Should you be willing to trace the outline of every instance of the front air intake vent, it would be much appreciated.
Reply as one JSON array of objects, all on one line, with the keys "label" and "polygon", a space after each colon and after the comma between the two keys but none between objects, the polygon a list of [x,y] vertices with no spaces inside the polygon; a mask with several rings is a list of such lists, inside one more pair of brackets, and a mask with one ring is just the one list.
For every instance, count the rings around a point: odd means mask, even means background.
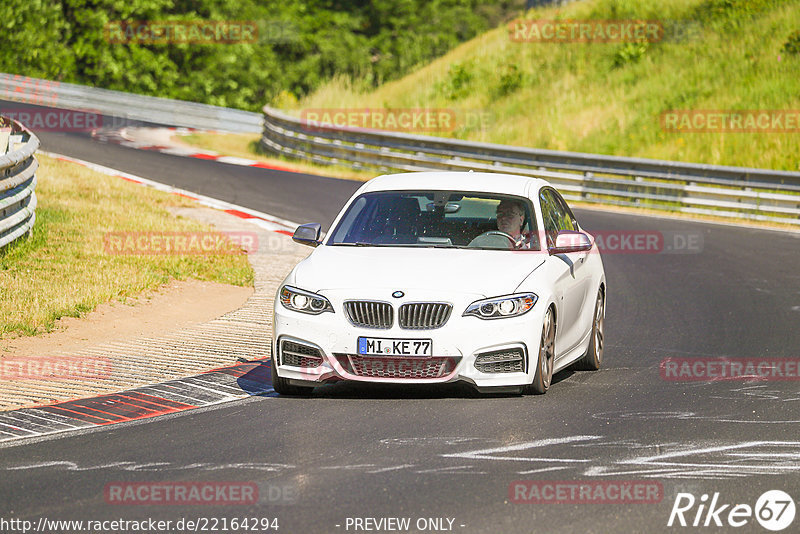
[{"label": "front air intake vent", "polygon": [[476,358],[474,366],[477,370],[484,373],[501,373],[524,372],[524,351],[520,348],[512,348],[480,354]]},{"label": "front air intake vent", "polygon": [[449,318],[452,310],[452,304],[444,303],[427,302],[429,303],[410,303],[402,305],[399,310],[399,323],[401,328],[418,330],[439,328],[445,324]]},{"label": "front air intake vent", "polygon": [[352,354],[343,354],[335,353],[334,357],[347,373],[361,377],[398,380],[415,380],[440,379],[453,373],[460,358],[446,357],[433,357],[429,358],[411,357],[371,357]]},{"label": "front air intake vent", "polygon": [[379,329],[390,329],[393,323],[393,309],[391,304],[385,302],[371,301],[346,301],[344,304],[345,313],[351,323],[356,326]]},{"label": "front air intake vent", "polygon": [[323,361],[321,351],[315,347],[286,340],[283,340],[280,347],[281,357],[281,364],[291,366],[309,368],[319,367]]}]

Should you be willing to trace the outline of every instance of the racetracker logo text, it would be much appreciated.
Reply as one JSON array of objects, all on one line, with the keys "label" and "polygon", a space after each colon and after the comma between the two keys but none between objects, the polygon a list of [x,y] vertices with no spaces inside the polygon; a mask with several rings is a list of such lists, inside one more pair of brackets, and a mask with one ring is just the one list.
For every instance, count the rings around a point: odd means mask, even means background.
[{"label": "racetracker logo text", "polygon": [[0,360],[0,380],[8,381],[17,380],[97,380],[111,378],[112,366],[109,358],[97,357],[33,357],[31,358],[12,358]]},{"label": "racetracker logo text", "polygon": [[664,493],[662,483],[655,481],[629,480],[613,480],[609,481],[514,481],[509,486],[509,498],[513,503],[548,504],[647,504],[661,502]]},{"label": "racetracker logo text", "polygon": [[[702,252],[704,240],[702,234],[698,232],[677,232],[633,230],[596,231],[592,230],[590,234],[594,237],[595,245],[591,250],[592,253],[612,254],[694,254]],[[580,245],[580,235],[573,234],[574,245]],[[544,239],[545,235],[542,231],[539,239]]]},{"label": "racetracker logo text", "polygon": [[306,126],[323,129],[328,128],[356,128],[412,132],[450,131],[456,128],[456,119],[455,112],[450,109],[429,109],[425,108],[407,109],[372,109],[368,108],[352,109],[340,108],[342,109],[304,109],[301,113],[301,119]]},{"label": "racetracker logo text", "polygon": [[105,485],[104,496],[106,503],[114,505],[245,505],[258,503],[259,497],[259,486],[252,482],[113,482]]},{"label": "racetracker logo text", "polygon": [[184,21],[163,21],[111,21],[106,24],[104,31],[107,42],[114,44],[213,44],[256,43],[258,39],[258,24],[254,21],[220,21],[206,20]]},{"label": "racetracker logo text", "polygon": [[488,111],[444,108],[320,108],[316,109],[302,109],[301,120],[308,130],[357,129],[396,131],[411,133],[416,132],[442,132],[453,131],[458,128],[481,129],[487,128],[492,119],[491,115]]},{"label": "racetracker logo text", "polygon": [[13,101],[23,102],[36,105],[56,105],[58,101],[58,90],[60,86],[60,82],[38,79],[14,74],[13,78],[10,76],[4,80],[5,92],[0,91],[0,95],[3,99]]},{"label": "racetracker logo text", "polygon": [[93,111],[86,111],[55,109],[47,109],[31,107],[6,109],[1,112],[4,117],[18,121],[30,130],[36,131],[81,132],[94,130],[103,126],[102,116],[98,113]]},{"label": "racetracker logo text", "polygon": [[800,110],[672,110],[663,112],[660,117],[662,131],[674,133],[800,133]]},{"label": "racetracker logo text", "polygon": [[110,232],[104,235],[104,246],[106,254],[119,255],[199,255],[226,254],[255,253],[258,248],[258,235],[253,232]]},{"label": "racetracker logo text", "polygon": [[530,20],[518,19],[509,23],[509,35],[511,40],[515,42],[578,43],[655,42],[661,41],[665,34],[663,24],[658,21],[634,20]]},{"label": "racetracker logo text", "polygon": [[795,381],[800,380],[800,358],[678,358],[667,357],[660,362],[660,375],[663,380],[670,381],[706,381],[758,379],[768,381]]}]

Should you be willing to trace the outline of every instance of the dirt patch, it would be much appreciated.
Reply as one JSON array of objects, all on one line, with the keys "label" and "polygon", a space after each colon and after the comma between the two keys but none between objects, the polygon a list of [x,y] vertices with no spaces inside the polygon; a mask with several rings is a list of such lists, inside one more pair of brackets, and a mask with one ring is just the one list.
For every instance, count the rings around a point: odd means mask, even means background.
[{"label": "dirt patch", "polygon": [[176,330],[208,321],[241,307],[253,293],[253,288],[195,280],[173,281],[157,290],[126,301],[102,304],[82,318],[65,317],[56,321],[56,331],[36,337],[22,337],[0,341],[0,358],[52,356],[83,349],[103,343],[134,338],[154,337]]}]

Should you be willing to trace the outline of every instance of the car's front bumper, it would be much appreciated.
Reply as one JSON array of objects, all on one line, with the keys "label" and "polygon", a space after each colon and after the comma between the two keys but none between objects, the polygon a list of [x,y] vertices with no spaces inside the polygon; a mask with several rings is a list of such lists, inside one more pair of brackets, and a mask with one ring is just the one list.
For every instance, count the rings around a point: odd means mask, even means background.
[{"label": "car's front bumper", "polygon": [[[310,315],[288,310],[278,303],[275,308],[273,355],[277,355],[276,371],[280,377],[306,386],[341,380],[381,383],[429,384],[463,381],[482,389],[524,386],[532,382],[537,363],[544,306],[540,303],[527,313],[518,317],[488,320],[462,315],[465,307],[455,306],[447,323],[440,328],[424,330],[401,329],[396,323],[390,329],[377,329],[354,326],[346,318],[341,306],[334,304],[335,312]],[[434,354],[430,357],[359,356],[358,351],[358,337],[403,339],[431,339]],[[490,353],[501,360],[507,352],[522,355],[522,364],[507,365],[503,372],[494,372],[505,366],[498,364],[485,365],[486,354]],[[485,364],[476,366],[478,356]]]}]

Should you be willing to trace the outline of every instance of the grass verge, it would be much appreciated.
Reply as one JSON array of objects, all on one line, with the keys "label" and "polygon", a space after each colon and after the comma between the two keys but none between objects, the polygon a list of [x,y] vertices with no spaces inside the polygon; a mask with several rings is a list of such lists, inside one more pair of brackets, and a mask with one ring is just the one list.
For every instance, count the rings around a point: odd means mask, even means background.
[{"label": "grass verge", "polygon": [[129,183],[117,178],[104,175],[75,164],[37,155],[40,165],[36,192],[39,203],[36,209],[37,219],[31,236],[0,251],[0,339],[20,335],[33,335],[52,330],[57,319],[64,316],[77,317],[92,310],[99,304],[116,299],[121,301],[162,285],[173,279],[182,280],[190,278],[244,286],[252,285],[254,275],[245,254],[189,255],[122,255],[106,253],[103,237],[109,232],[189,232],[212,231],[210,226],[191,220],[173,216],[166,209],[172,206],[196,206],[190,200]]}]

